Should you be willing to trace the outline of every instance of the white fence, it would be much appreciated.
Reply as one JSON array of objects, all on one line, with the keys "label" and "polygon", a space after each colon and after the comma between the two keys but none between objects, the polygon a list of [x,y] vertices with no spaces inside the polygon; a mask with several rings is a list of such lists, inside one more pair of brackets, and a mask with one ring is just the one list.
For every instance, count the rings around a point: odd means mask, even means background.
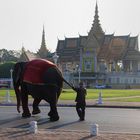
[{"label": "white fence", "polygon": [[0,78],[0,88],[4,87],[7,88],[13,88],[13,80],[10,78]]}]

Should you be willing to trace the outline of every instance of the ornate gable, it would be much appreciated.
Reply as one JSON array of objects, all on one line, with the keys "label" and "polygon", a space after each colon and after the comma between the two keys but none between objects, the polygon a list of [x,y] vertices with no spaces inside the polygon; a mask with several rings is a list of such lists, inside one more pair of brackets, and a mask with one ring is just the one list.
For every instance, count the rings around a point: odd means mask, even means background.
[{"label": "ornate gable", "polygon": [[96,49],[100,47],[99,43],[97,39],[94,34],[89,34],[88,39],[87,39],[85,47],[88,48],[92,48]]},{"label": "ornate gable", "polygon": [[37,58],[40,58],[37,54],[33,53],[28,50],[29,51],[25,51],[24,47],[22,47],[22,51],[21,55],[19,59],[19,61],[29,61],[33,60]]}]

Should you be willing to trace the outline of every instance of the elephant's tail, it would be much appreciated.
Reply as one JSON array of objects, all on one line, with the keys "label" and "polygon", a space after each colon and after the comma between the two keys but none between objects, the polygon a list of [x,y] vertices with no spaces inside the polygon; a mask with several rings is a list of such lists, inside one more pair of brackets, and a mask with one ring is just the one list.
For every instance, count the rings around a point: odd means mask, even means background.
[{"label": "elephant's tail", "polygon": [[62,77],[62,80],[73,89],[73,85],[71,84]]},{"label": "elephant's tail", "polygon": [[[69,82],[65,80],[60,70],[56,67],[55,67],[51,69],[50,67],[51,72],[52,70],[52,69],[57,71],[58,75],[59,75],[59,79],[63,81],[69,86],[73,89],[73,85],[69,83]],[[61,86],[62,86],[62,85],[61,84]]]}]

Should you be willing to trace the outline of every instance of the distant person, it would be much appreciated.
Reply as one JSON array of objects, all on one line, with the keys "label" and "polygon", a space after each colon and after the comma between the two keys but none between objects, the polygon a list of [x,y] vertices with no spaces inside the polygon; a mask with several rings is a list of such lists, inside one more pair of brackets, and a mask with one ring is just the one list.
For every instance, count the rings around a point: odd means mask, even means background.
[{"label": "distant person", "polygon": [[86,88],[84,88],[83,83],[84,82],[80,82],[79,85],[79,87],[73,87],[73,90],[75,90],[77,94],[75,101],[76,103],[76,110],[78,115],[80,119],[78,120],[83,121],[85,120],[85,114],[86,100],[85,100],[87,93]]}]

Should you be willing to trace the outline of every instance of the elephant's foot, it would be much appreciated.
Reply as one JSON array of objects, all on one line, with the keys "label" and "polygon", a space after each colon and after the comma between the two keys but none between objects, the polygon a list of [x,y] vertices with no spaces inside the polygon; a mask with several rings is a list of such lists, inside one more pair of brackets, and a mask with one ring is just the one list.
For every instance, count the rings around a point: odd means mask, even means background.
[{"label": "elephant's foot", "polygon": [[59,116],[51,116],[50,119],[50,121],[55,122],[53,121],[58,121],[59,120]]},{"label": "elephant's foot", "polygon": [[59,120],[59,116],[58,118],[54,118],[52,117],[51,116],[50,121],[55,122],[53,121],[58,121]]},{"label": "elephant's foot", "polygon": [[49,113],[48,113],[49,118],[50,117],[54,114],[50,111]]},{"label": "elephant's foot", "polygon": [[24,113],[26,112],[22,113],[22,117],[24,118],[28,118],[31,117],[31,113]]},{"label": "elephant's foot", "polygon": [[32,114],[35,115],[40,113],[41,112],[39,108],[35,108],[34,110],[33,108]]}]

